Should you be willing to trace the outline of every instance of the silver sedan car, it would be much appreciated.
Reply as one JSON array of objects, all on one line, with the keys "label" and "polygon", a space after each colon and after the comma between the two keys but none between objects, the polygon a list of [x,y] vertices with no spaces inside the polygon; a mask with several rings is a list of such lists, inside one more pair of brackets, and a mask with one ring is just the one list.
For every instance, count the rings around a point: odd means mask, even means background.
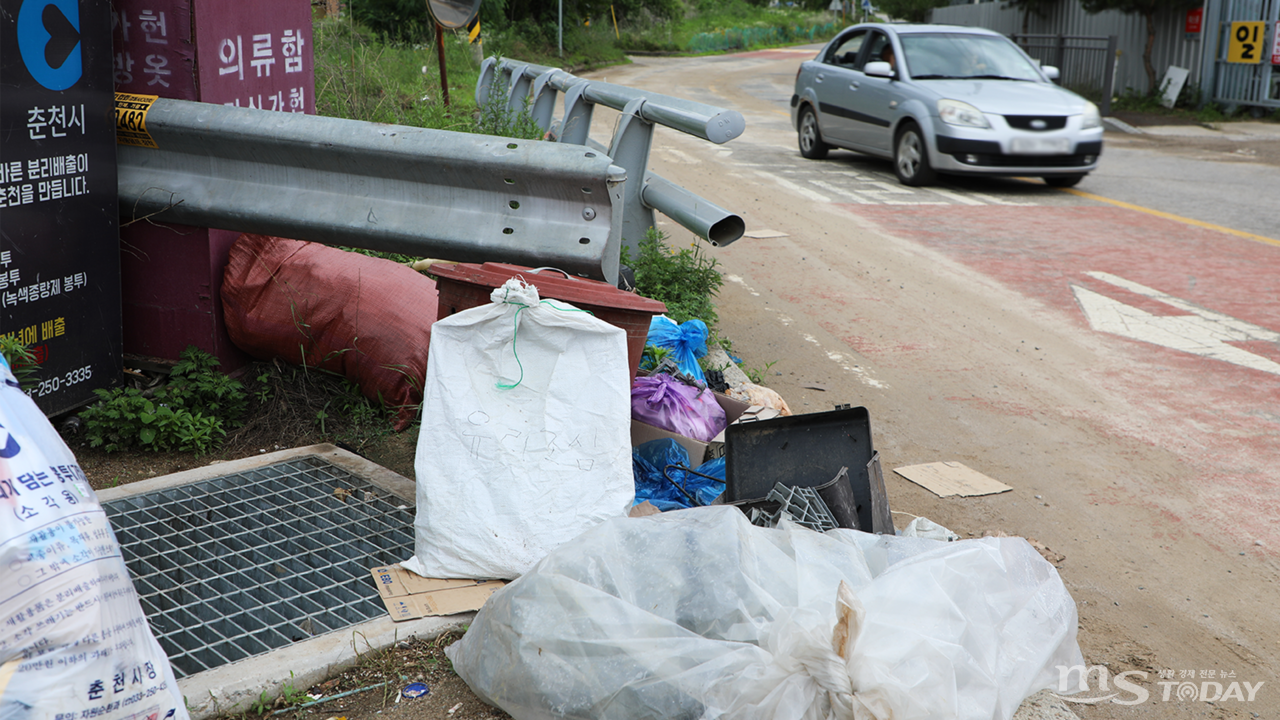
[{"label": "silver sedan car", "polygon": [[844,30],[798,71],[791,103],[792,122],[799,135],[799,148],[805,158],[820,159],[834,146],[891,159],[899,180],[906,185],[928,185],[938,173],[1007,176],[1041,176],[1050,186],[1072,187],[1097,167],[1104,132],[1096,105],[1054,84],[1058,70],[1040,66],[1004,36],[985,29],[934,25],[863,24]]}]

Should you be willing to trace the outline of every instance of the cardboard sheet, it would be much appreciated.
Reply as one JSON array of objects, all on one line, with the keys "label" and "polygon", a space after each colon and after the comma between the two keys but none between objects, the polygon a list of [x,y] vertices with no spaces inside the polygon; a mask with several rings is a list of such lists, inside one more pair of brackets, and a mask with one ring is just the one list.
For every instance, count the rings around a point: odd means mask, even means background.
[{"label": "cardboard sheet", "polygon": [[501,580],[443,579],[424,578],[397,566],[375,567],[371,571],[375,585],[393,620],[397,622],[431,616],[447,615],[478,610],[490,596],[506,584]]},{"label": "cardboard sheet", "polygon": [[956,496],[969,497],[996,494],[1012,490],[1011,487],[978,472],[958,462],[937,462],[896,468],[895,472],[909,480],[933,492],[940,497]]},{"label": "cardboard sheet", "polygon": [[790,237],[787,233],[771,229],[757,229],[744,232],[744,237],[755,239],[768,239]]}]

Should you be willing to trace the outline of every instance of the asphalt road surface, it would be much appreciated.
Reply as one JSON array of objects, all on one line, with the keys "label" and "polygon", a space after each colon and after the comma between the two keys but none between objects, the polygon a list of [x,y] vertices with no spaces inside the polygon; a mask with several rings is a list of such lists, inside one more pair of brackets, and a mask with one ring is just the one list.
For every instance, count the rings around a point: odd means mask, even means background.
[{"label": "asphalt road surface", "polygon": [[[698,59],[645,58],[589,76],[736,109],[748,120],[745,135],[721,147],[659,127],[651,156],[652,170],[745,218],[749,236],[711,252],[728,280],[719,299],[721,327],[749,368],[769,367],[767,381],[798,412],[819,412],[844,402],[868,407],[897,522],[924,515],[967,537],[999,532],[1033,538],[1048,549],[1079,606],[1081,645],[1087,661],[1128,675],[1150,693],[1141,703],[1132,692],[1073,708],[1083,718],[1264,718],[1280,716],[1278,573],[1280,489],[1280,208],[1273,200],[1280,176],[1267,134],[1203,133],[1189,138],[1108,134],[1101,168],[1073,191],[1051,189],[1035,179],[949,180],[933,188],[900,187],[888,162],[836,150],[824,162],[801,159],[787,113],[795,72],[812,47]],[[891,471],[896,467],[954,460],[1013,487],[1000,495],[940,498]],[[661,226],[676,244],[692,242],[691,234],[669,221]],[[1085,697],[1103,697],[1103,693],[1094,681]]]}]

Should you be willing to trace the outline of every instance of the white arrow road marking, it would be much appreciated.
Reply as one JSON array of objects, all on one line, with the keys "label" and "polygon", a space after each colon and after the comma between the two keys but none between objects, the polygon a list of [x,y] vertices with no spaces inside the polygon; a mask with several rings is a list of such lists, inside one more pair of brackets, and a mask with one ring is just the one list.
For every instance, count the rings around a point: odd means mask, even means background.
[{"label": "white arrow road marking", "polygon": [[1176,316],[1157,316],[1077,285],[1071,285],[1074,295],[1093,329],[1274,374],[1280,375],[1280,364],[1227,343],[1251,341],[1280,342],[1280,333],[1219,313],[1213,312],[1159,291],[1107,273],[1089,272],[1089,276],[1146,297],[1151,298],[1192,314]]}]

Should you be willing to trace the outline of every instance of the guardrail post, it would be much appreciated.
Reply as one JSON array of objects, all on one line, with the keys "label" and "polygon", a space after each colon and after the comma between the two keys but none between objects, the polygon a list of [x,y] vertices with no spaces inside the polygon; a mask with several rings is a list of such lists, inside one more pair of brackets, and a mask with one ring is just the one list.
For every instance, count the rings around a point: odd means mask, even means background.
[{"label": "guardrail post", "polygon": [[481,62],[480,73],[476,87],[475,100],[478,108],[482,108],[488,103],[489,97],[489,89],[497,72],[501,71],[496,59],[493,56],[485,59]]},{"label": "guardrail post", "polygon": [[1103,97],[1100,112],[1102,116],[1111,116],[1111,104],[1114,91],[1113,87],[1114,81],[1116,53],[1118,40],[1116,35],[1110,35],[1108,40],[1104,63]]},{"label": "guardrail post", "polygon": [[627,171],[627,176],[641,181],[626,182],[624,190],[622,234],[623,244],[633,258],[638,256],[639,242],[656,223],[654,210],[645,204],[642,197],[649,154],[651,149],[654,126],[640,117],[645,100],[637,98],[628,102],[622,111],[618,126],[608,153],[613,162]]},{"label": "guardrail post", "polygon": [[559,129],[558,142],[580,145],[585,145],[589,137],[590,128],[595,104],[583,97],[588,83],[581,82],[572,86],[565,94],[565,107],[564,116]]},{"label": "guardrail post", "polygon": [[545,133],[551,128],[555,105],[558,93],[554,86],[550,84],[557,70],[549,70],[537,76],[532,85],[532,93],[534,98],[531,109],[532,118]]},{"label": "guardrail post", "polygon": [[508,96],[505,104],[510,112],[517,113],[524,111],[525,107],[525,100],[529,97],[532,81],[523,71],[522,67],[511,70],[509,77]]}]

